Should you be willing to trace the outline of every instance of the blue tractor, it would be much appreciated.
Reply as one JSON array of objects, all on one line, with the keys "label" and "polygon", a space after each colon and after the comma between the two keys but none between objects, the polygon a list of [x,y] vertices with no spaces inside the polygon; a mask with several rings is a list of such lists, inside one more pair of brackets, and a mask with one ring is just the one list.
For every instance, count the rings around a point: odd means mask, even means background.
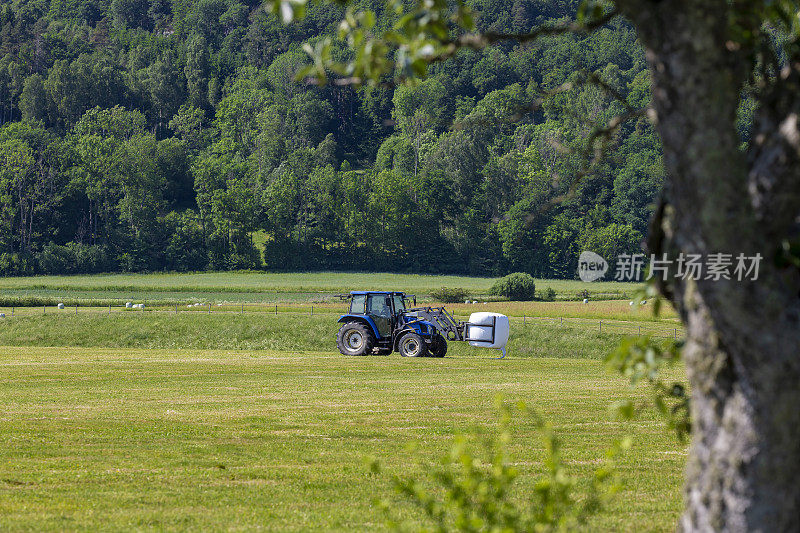
[{"label": "blue tractor", "polygon": [[343,297],[350,300],[349,313],[341,316],[338,321],[342,325],[337,335],[337,346],[342,354],[355,356],[372,355],[387,355],[397,350],[403,357],[444,357],[447,351],[447,343],[442,331],[452,340],[463,340],[464,325],[455,321],[443,308],[436,309],[428,308],[408,309],[406,303],[415,302],[415,298],[402,292],[378,291],[354,291]]}]

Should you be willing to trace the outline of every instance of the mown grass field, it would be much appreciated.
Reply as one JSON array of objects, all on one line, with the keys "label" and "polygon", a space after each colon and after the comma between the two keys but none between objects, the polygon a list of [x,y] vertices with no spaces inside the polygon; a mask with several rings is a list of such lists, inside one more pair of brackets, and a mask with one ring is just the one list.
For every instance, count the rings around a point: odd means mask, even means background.
[{"label": "mown grass field", "polygon": [[[335,350],[336,317],[347,305],[325,296],[354,288],[385,288],[393,283],[418,295],[442,285],[488,287],[492,279],[338,274],[283,275],[239,273],[0,279],[0,299],[11,290],[51,293],[60,301],[73,291],[85,291],[91,304],[67,309],[0,307],[0,372],[0,531],[171,530],[371,531],[385,529],[383,516],[373,504],[373,497],[390,498],[398,516],[418,524],[422,515],[392,491],[388,476],[370,474],[364,459],[377,456],[388,472],[418,476],[435,491],[425,473],[451,446],[455,435],[476,428],[491,432],[496,419],[494,396],[500,392],[509,402],[524,400],[553,424],[564,443],[564,456],[583,493],[587,478],[615,439],[632,434],[633,446],[619,462],[623,492],[587,526],[590,530],[671,531],[681,508],[680,486],[686,449],[650,410],[634,423],[615,421],[609,413],[611,403],[634,394],[644,401],[646,390],[630,392],[625,381],[602,364],[603,357],[636,328],[667,338],[681,328],[670,310],[655,320],[649,307],[633,308],[625,301],[497,302],[447,305],[462,320],[474,311],[493,310],[513,317],[507,359],[498,362],[498,353],[452,342],[446,359],[404,359],[398,356],[347,358]],[[516,419],[511,454],[521,473],[513,498],[523,501],[543,471],[543,449],[531,419]],[[123,290],[182,296],[181,305],[150,299],[145,311],[100,307],[96,296]],[[252,298],[266,293],[270,290],[279,307]],[[187,308],[187,298],[212,304]],[[564,290],[576,290],[572,282],[564,282]]]},{"label": "mown grass field", "polygon": [[[15,302],[20,305],[36,304],[61,301],[72,302],[102,301],[106,304],[131,299],[168,302],[254,302],[262,303],[323,301],[338,293],[346,293],[351,290],[400,290],[416,294],[423,300],[429,299],[431,291],[444,287],[466,289],[472,298],[486,299],[494,278],[401,274],[324,272],[308,273],[221,272],[220,273],[174,273],[20,277],[0,279],[0,302],[11,305]],[[586,283],[569,280],[539,280],[536,289],[554,288],[558,299],[575,300],[583,289],[600,298],[628,298],[637,290],[638,284],[609,282]]]},{"label": "mown grass field", "polygon": [[[375,496],[390,498],[400,516],[418,522],[420,514],[392,492],[388,478],[369,474],[363,458],[376,456],[389,472],[424,477],[425,467],[448,450],[454,435],[476,426],[491,430],[495,419],[494,396],[501,392],[508,401],[524,400],[553,423],[564,442],[564,456],[575,477],[588,475],[617,436],[632,433],[634,445],[621,460],[619,468],[624,489],[608,510],[591,520],[590,530],[671,531],[681,506],[680,482],[685,450],[648,412],[636,424],[614,422],[607,412],[608,404],[627,395],[625,383],[594,358],[511,357],[501,362],[472,353],[437,359],[406,360],[396,356],[357,358],[312,351],[0,347],[4,385],[0,389],[0,529],[5,531],[126,530],[215,530],[346,531],[383,529],[383,516],[371,503]],[[543,450],[531,421],[517,418],[511,451],[520,474],[514,497],[522,501],[542,471]],[[405,447],[410,441],[419,444],[416,453]]]}]

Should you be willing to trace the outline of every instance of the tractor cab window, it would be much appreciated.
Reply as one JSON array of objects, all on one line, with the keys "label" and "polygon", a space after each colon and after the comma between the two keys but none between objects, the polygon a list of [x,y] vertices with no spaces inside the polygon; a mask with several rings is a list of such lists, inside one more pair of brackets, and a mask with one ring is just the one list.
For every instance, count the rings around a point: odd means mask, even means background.
[{"label": "tractor cab window", "polygon": [[384,294],[370,294],[367,300],[367,313],[373,320],[376,325],[381,336],[388,336],[391,332],[391,320],[392,316],[391,307],[391,301],[388,295]]},{"label": "tractor cab window", "polygon": [[404,299],[402,295],[397,295],[393,295],[395,313],[401,313],[405,311],[405,304]]},{"label": "tractor cab window", "polygon": [[350,313],[355,314],[366,314],[366,295],[362,294],[357,295],[353,295],[351,300]]}]

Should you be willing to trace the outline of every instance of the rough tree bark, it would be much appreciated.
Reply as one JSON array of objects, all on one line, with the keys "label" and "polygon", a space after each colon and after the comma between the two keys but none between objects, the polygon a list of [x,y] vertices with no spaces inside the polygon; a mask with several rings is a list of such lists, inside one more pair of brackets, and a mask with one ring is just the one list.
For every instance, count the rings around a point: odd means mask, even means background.
[{"label": "rough tree bark", "polygon": [[708,254],[717,252],[763,256],[758,282],[721,281],[675,282],[668,292],[687,326],[687,343],[684,352],[692,395],[693,434],[686,473],[686,509],[678,527],[684,531],[800,531],[800,278],[797,268],[781,268],[773,261],[784,240],[798,239],[800,207],[800,78],[797,65],[792,65],[762,98],[748,154],[740,150],[735,121],[740,92],[753,66],[753,53],[734,39],[731,11],[737,3],[724,0],[618,0],[618,8],[636,26],[645,47],[652,74],[653,105],[668,173],[661,249],[675,257],[678,252]]}]

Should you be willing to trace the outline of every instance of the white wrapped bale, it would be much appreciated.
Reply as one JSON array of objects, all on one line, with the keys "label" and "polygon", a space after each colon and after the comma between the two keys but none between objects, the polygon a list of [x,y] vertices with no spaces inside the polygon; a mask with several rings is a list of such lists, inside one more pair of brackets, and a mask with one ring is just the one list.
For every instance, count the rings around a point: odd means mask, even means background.
[{"label": "white wrapped bale", "polygon": [[65,309],[65,305],[63,303],[59,303],[57,306],[59,310],[61,310]]},{"label": "white wrapped bale", "polygon": [[471,346],[487,348],[502,349],[506,346],[510,333],[510,323],[509,318],[505,315],[489,312],[478,312],[470,315],[466,333],[467,338]]},{"label": "white wrapped bale", "polygon": [[126,309],[130,309],[133,308],[133,303],[131,302],[126,302],[125,307]]}]

